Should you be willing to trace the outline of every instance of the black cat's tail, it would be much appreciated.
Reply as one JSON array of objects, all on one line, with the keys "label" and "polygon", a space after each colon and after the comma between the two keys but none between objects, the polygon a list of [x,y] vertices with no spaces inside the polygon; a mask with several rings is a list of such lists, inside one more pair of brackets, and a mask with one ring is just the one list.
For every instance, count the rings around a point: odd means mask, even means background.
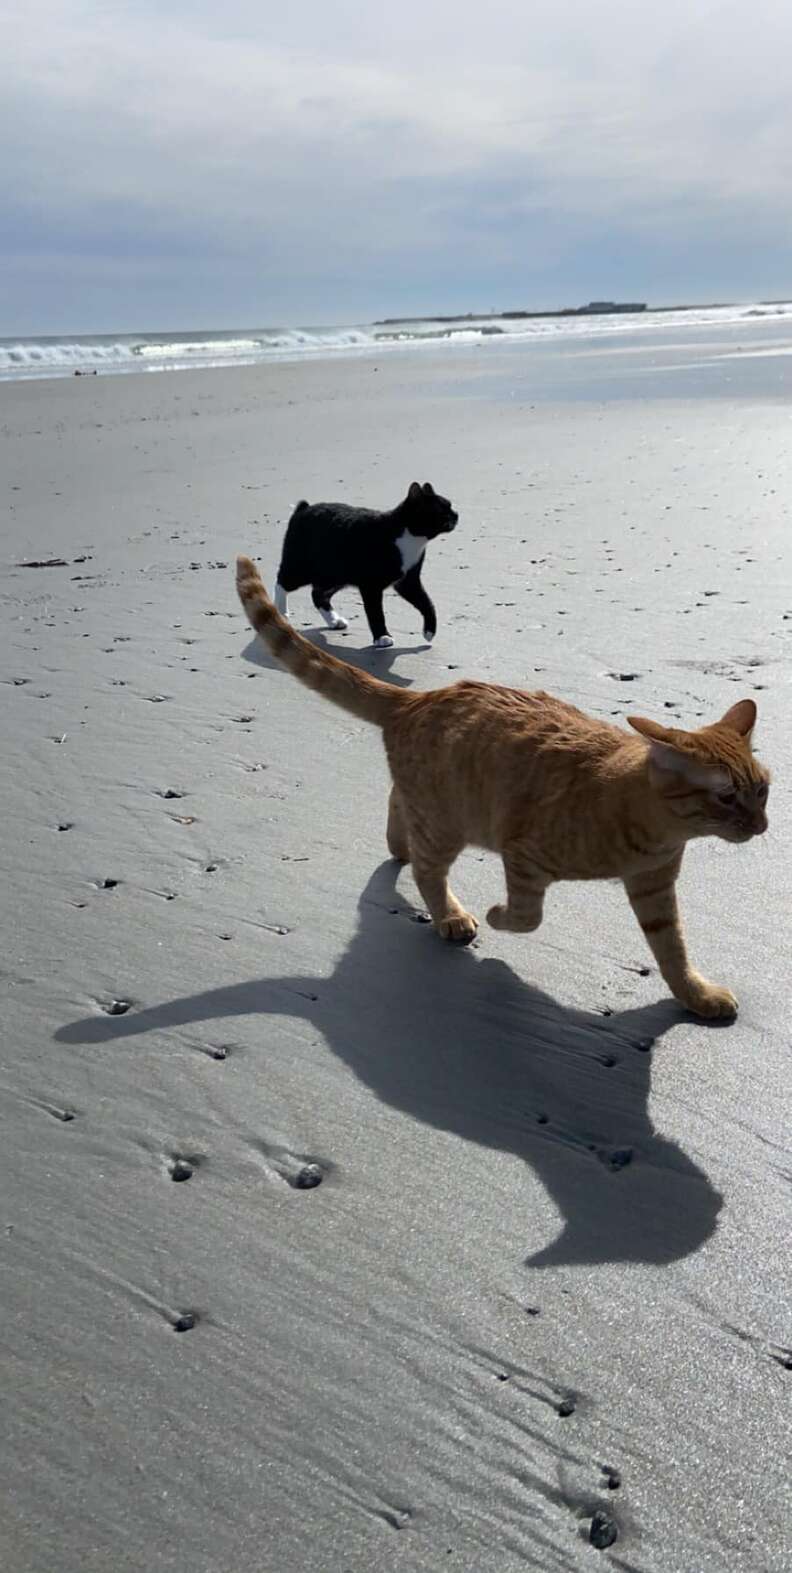
[{"label": "black cat's tail", "polygon": [[254,564],[248,557],[241,556],[237,558],[236,579],[238,594],[250,623],[277,659],[299,680],[360,719],[382,726],[397,707],[409,701],[409,696],[402,690],[381,681],[323,651],[299,634],[277,610],[271,601]]}]

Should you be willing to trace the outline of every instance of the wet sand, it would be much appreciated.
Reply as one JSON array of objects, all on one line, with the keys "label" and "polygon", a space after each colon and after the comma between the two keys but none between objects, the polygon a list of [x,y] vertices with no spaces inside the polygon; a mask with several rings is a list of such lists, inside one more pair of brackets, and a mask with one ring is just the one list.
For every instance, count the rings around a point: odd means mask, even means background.
[{"label": "wet sand", "polygon": [[[285,1573],[368,1573],[372,1570],[565,1573],[607,1565],[636,1573],[783,1573],[789,1558],[790,1354],[789,887],[791,594],[789,408],[780,398],[656,379],[658,396],[627,402],[593,378],[568,401],[524,386],[514,354],[469,354],[0,386],[3,522],[0,668],[2,819],[2,1428],[0,1436],[3,1566],[10,1573]],[[393,651],[374,653],[355,593],[338,596],[350,632],[316,637],[395,682],[429,687],[467,675],[550,689],[598,715],[646,714],[694,726],[746,695],[759,703],[758,747],[775,772],[769,835],[749,849],[707,844],[689,849],[680,892],[693,960],[742,1000],[737,1025],[708,1028],[669,999],[618,887],[556,888],[536,936],[482,935],[469,953],[445,948],[424,924],[411,876],[386,860],[386,773],[378,735],[302,689],[255,646],[233,591],[234,553],[254,554],[271,585],[284,518],[299,495],[391,504],[411,479],[430,480],[460,508],[459,530],[429,550],[425,577],[440,617],[435,646],[424,648],[417,613],[389,598]],[[502,889],[497,860],[468,851],[453,883],[480,918]],[[307,592],[292,601],[297,626],[314,626]]]}]

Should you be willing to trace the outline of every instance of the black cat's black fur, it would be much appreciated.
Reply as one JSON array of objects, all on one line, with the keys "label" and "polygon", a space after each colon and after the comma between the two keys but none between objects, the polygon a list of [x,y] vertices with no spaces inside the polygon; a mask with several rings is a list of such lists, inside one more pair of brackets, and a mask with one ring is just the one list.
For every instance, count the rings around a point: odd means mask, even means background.
[{"label": "black cat's black fur", "polygon": [[422,614],[424,637],[431,642],[437,630],[435,608],[420,579],[427,541],[454,529],[459,517],[449,500],[436,493],[430,484],[412,483],[404,500],[392,510],[380,511],[337,503],[298,503],[287,526],[274,596],[279,610],[288,615],[288,594],[310,583],[314,604],[330,627],[342,629],[348,625],[332,608],[331,598],[345,585],[359,588],[374,643],[380,648],[392,645],[383,613],[383,593],[390,585]]}]

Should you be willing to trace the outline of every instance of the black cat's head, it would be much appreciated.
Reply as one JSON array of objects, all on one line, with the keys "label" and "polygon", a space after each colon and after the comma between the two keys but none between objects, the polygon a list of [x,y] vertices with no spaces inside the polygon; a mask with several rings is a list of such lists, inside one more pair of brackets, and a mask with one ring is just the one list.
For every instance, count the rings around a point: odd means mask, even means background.
[{"label": "black cat's head", "polygon": [[414,535],[432,539],[439,534],[452,532],[458,521],[458,515],[448,499],[436,493],[430,483],[420,484],[414,481],[410,486],[403,508],[407,518],[407,527]]}]

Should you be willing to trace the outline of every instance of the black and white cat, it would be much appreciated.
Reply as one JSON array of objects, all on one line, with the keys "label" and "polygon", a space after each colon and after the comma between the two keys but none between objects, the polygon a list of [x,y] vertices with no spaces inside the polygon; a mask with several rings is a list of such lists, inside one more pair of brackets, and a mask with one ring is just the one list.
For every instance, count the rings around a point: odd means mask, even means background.
[{"label": "black and white cat", "polygon": [[427,542],[454,529],[459,517],[449,500],[436,493],[430,484],[412,483],[404,500],[392,510],[380,511],[337,503],[298,503],[286,528],[275,591],[275,604],[281,613],[288,616],[288,594],[310,583],[314,604],[330,628],[344,629],[349,625],[331,606],[332,595],[348,584],[359,588],[375,648],[392,647],[383,612],[383,592],[390,586],[422,614],[424,639],[433,640],[437,625],[434,606],[420,579]]}]

